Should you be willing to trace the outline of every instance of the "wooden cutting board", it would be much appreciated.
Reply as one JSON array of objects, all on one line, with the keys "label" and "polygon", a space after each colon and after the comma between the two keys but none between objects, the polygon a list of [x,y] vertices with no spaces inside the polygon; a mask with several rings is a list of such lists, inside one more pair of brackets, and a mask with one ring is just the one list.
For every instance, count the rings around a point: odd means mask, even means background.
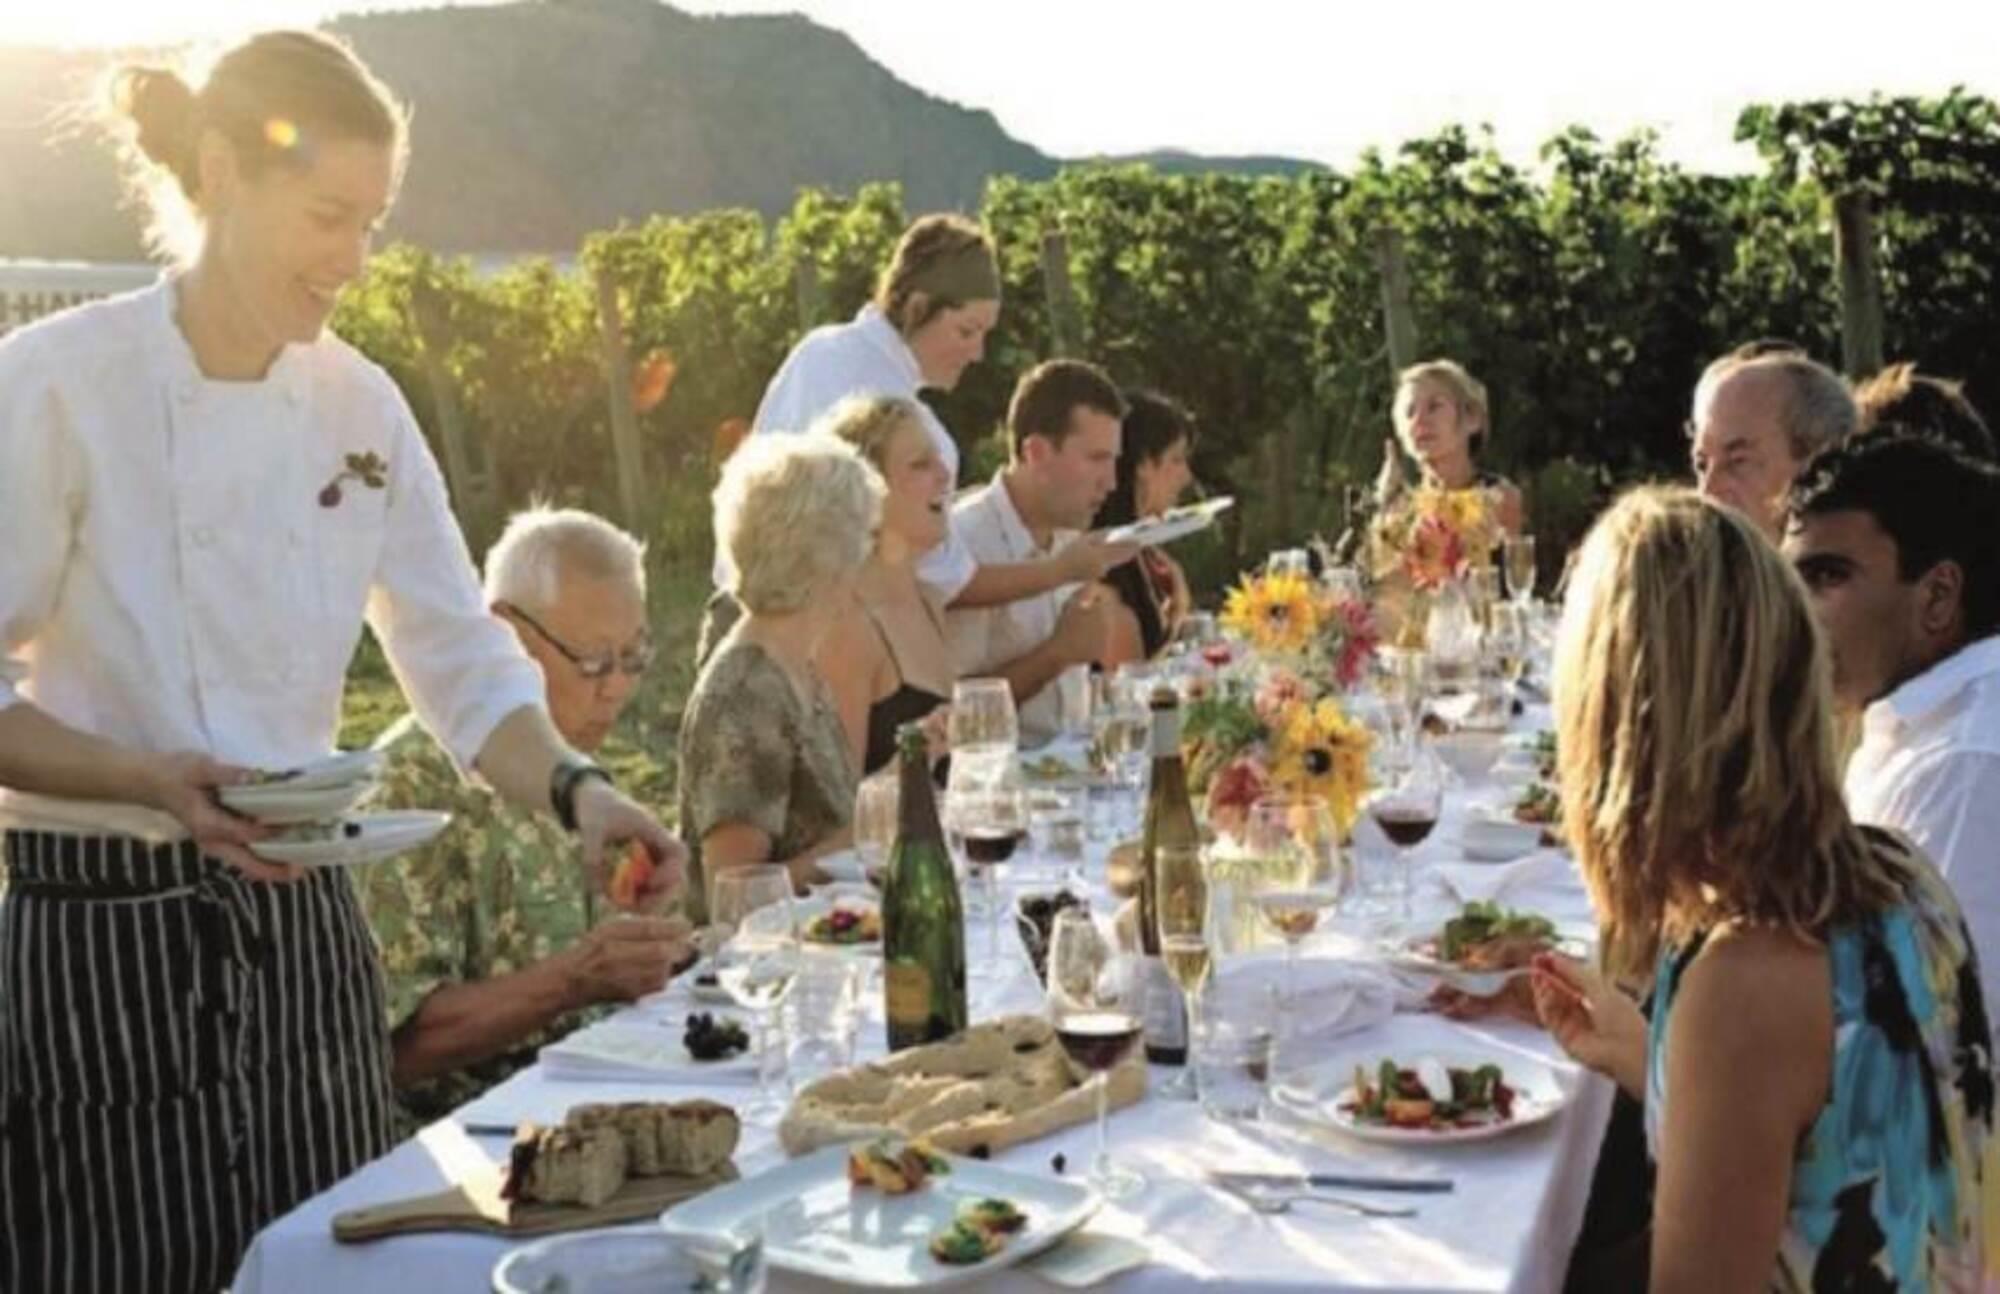
[{"label": "wooden cutting board", "polygon": [[516,1238],[605,1227],[654,1218],[668,1207],[738,1177],[733,1163],[727,1163],[708,1175],[629,1178],[613,1197],[597,1207],[534,1203],[513,1205],[501,1198],[502,1169],[497,1165],[439,1193],[350,1210],[334,1216],[332,1232],[340,1242],[362,1242],[390,1236],[435,1231],[471,1231]]}]

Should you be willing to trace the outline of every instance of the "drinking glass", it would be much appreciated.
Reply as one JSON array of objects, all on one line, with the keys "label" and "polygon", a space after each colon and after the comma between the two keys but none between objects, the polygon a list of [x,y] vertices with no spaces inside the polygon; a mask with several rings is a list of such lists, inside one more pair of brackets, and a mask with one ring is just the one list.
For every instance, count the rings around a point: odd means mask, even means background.
[{"label": "drinking glass", "polygon": [[1302,548],[1274,550],[1267,558],[1266,571],[1271,574],[1289,574],[1310,575],[1310,559],[1307,550]]},{"label": "drinking glass", "polygon": [[996,765],[959,764],[955,759],[947,786],[942,824],[961,862],[969,893],[977,892],[989,931],[989,950],[998,957],[1000,934],[1000,867],[1012,858],[1028,829],[1027,801],[1018,766],[1012,759]]},{"label": "drinking glass", "polygon": [[1297,991],[1296,959],[1298,947],[1338,909],[1345,887],[1345,874],[1334,817],[1322,797],[1301,795],[1263,797],[1251,806],[1244,831],[1252,848],[1272,864],[1261,871],[1253,899],[1262,920],[1286,945],[1284,1017],[1289,1020]]},{"label": "drinking glass", "polygon": [[1046,1004],[1060,1043],[1072,1061],[1095,1075],[1098,1146],[1089,1181],[1108,1200],[1126,1199],[1145,1186],[1144,1177],[1113,1160],[1108,1147],[1108,1074],[1138,1046],[1145,1016],[1145,980],[1136,957],[1118,952],[1085,911],[1067,910],[1057,915],[1052,929],[1047,967]]},{"label": "drinking glass", "polygon": [[1532,603],[1538,571],[1535,539],[1532,534],[1507,537],[1503,546],[1503,560],[1509,597],[1516,606],[1525,609]]},{"label": "drinking glass", "polygon": [[1418,648],[1382,647],[1378,653],[1379,686],[1382,698],[1389,709],[1392,730],[1397,734],[1392,762],[1399,770],[1413,760],[1429,688],[1429,654]]},{"label": "drinking glass", "polygon": [[787,998],[798,972],[801,954],[793,902],[793,884],[788,869],[781,864],[757,864],[720,869],[711,880],[710,911],[719,945],[714,958],[719,983],[737,1005],[753,1013],[757,1034],[757,1096],[744,1114],[750,1123],[775,1122],[785,1107],[769,1085],[770,1033],[774,1017]]},{"label": "drinking glass", "polygon": [[1413,918],[1413,850],[1433,832],[1442,810],[1442,786],[1428,759],[1420,756],[1402,778],[1378,790],[1367,803],[1368,813],[1396,849],[1396,883],[1398,915],[1405,924]]},{"label": "drinking glass", "polygon": [[1035,857],[1043,866],[1060,868],[1064,885],[1081,888],[1084,883],[1084,868],[1086,852],[1086,807],[1082,800],[1088,789],[1073,790],[1054,787],[1038,787],[1028,792],[1027,805],[1030,844]]},{"label": "drinking glass", "polygon": [[1530,610],[1518,601],[1494,605],[1485,644],[1488,659],[1504,685],[1508,711],[1510,718],[1519,687],[1527,671],[1529,655],[1533,648]]},{"label": "drinking glass", "polygon": [[1018,718],[1010,685],[1004,679],[990,678],[959,679],[954,688],[947,730],[955,766],[965,757],[1010,757],[1019,744]]},{"label": "drinking glass", "polygon": [[812,950],[804,954],[789,1004],[798,1051],[805,1059],[803,1070],[807,1073],[832,1071],[852,1065],[869,963],[835,950]]},{"label": "drinking glass", "polygon": [[1360,601],[1364,595],[1364,587],[1360,572],[1352,566],[1334,566],[1326,569],[1322,577],[1322,583],[1331,595],[1339,601]]},{"label": "drinking glass", "polygon": [[853,823],[854,851],[864,879],[880,891],[886,878],[886,868],[899,826],[900,783],[895,768],[891,767],[861,781],[857,789]]},{"label": "drinking glass", "polygon": [[1192,1062],[1197,1069],[1201,1108],[1208,1117],[1224,1123],[1258,1122],[1274,1055],[1274,1040],[1269,1029],[1255,1020],[1233,1019],[1218,1011],[1205,1018],[1191,1045]]},{"label": "drinking glass", "polygon": [[[1200,1019],[1201,996],[1213,969],[1213,908],[1208,873],[1198,851],[1172,851],[1162,848],[1156,859],[1155,929],[1166,971],[1182,993],[1190,1048]],[[1162,1095],[1182,1099],[1199,1099],[1198,1076],[1192,1063],[1160,1090]]]}]

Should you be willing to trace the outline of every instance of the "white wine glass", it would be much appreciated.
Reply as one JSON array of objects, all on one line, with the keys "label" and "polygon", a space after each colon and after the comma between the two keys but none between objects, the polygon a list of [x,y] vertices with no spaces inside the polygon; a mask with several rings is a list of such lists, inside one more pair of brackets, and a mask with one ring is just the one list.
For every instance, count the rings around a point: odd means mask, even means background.
[{"label": "white wine glass", "polygon": [[1285,943],[1284,1019],[1291,1019],[1297,995],[1297,953],[1301,944],[1335,914],[1345,891],[1345,876],[1335,820],[1324,799],[1316,796],[1267,796],[1253,803],[1246,821],[1245,835],[1251,849],[1271,864],[1259,870],[1253,901],[1265,925]]},{"label": "white wine glass", "polygon": [[714,960],[719,984],[738,1006],[751,1012],[756,1025],[757,1096],[744,1115],[752,1123],[775,1122],[785,1108],[769,1085],[771,1022],[789,994],[799,970],[801,954],[793,902],[793,887],[789,870],[781,864],[753,864],[720,869],[711,880],[710,910],[719,944]]},{"label": "white wine glass", "polygon": [[1162,963],[1182,994],[1190,1053],[1183,1072],[1162,1094],[1200,1099],[1197,1071],[1192,1058],[1192,1042],[1199,1034],[1202,995],[1213,969],[1213,932],[1211,886],[1199,849],[1161,849],[1157,850],[1154,910]]},{"label": "white wine glass", "polygon": [[955,685],[948,723],[948,734],[954,766],[965,760],[1010,758],[1019,745],[1018,716],[1011,688],[1006,680],[995,678],[960,679]]},{"label": "white wine glass", "polygon": [[1049,1016],[1065,1053],[1075,1064],[1092,1073],[1096,1092],[1098,1147],[1088,1180],[1104,1198],[1115,1201],[1128,1198],[1145,1187],[1144,1177],[1112,1159],[1108,1145],[1108,1076],[1139,1044],[1145,1016],[1145,978],[1135,957],[1117,952],[1112,941],[1104,937],[1087,911],[1071,909],[1059,912],[1052,927],[1047,964],[1046,1002]]},{"label": "white wine glass", "polygon": [[852,831],[856,858],[864,880],[880,891],[886,878],[886,867],[897,833],[899,822],[900,784],[895,766],[890,767],[862,780],[857,788]]},{"label": "white wine glass", "polygon": [[1514,605],[1524,610],[1532,603],[1538,571],[1535,539],[1533,535],[1510,536],[1504,541],[1503,556],[1508,596]]}]

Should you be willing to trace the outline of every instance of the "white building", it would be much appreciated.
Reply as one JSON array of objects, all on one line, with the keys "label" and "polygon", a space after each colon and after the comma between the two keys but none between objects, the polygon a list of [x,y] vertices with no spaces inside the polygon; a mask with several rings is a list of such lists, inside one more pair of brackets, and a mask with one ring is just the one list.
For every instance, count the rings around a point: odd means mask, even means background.
[{"label": "white building", "polygon": [[147,286],[157,279],[161,267],[148,263],[95,263],[0,259],[0,337],[20,326],[79,303]]}]

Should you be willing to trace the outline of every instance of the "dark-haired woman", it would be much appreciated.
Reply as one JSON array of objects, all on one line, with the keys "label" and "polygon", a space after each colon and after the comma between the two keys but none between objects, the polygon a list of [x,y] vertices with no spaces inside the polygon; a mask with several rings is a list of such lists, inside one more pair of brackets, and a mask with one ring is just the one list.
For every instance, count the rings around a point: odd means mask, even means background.
[{"label": "dark-haired woman", "polygon": [[215,789],[329,754],[346,670],[366,615],[424,722],[456,756],[514,802],[552,810],[579,831],[590,860],[608,839],[643,839],[671,884],[683,869],[681,847],[560,740],[543,709],[541,677],[508,630],[487,614],[437,468],[405,403],[386,375],[323,330],[340,290],[356,275],[404,167],[404,113],[343,44],[313,33],[259,34],[224,54],[197,88],[165,69],[123,69],[115,83],[115,108],[159,247],[177,264],[154,288],[57,315],[0,342],[0,797],[9,885],[0,918],[0,1290],[215,1292],[260,1226],[389,1148],[388,1039],[376,947],[343,870],[282,867],[253,852],[270,831],[222,810]]},{"label": "dark-haired woman", "polygon": [[[1128,392],[1128,411],[1122,423],[1122,440],[1115,487],[1100,508],[1094,524],[1101,530],[1162,514],[1175,506],[1194,478],[1189,464],[1195,438],[1195,421],[1183,406],[1156,391]],[[1161,547],[1141,548],[1137,559],[1110,572],[1104,580],[1118,595],[1110,652],[1103,663],[1106,669],[1159,654],[1191,607],[1188,584],[1181,566]]]}]

